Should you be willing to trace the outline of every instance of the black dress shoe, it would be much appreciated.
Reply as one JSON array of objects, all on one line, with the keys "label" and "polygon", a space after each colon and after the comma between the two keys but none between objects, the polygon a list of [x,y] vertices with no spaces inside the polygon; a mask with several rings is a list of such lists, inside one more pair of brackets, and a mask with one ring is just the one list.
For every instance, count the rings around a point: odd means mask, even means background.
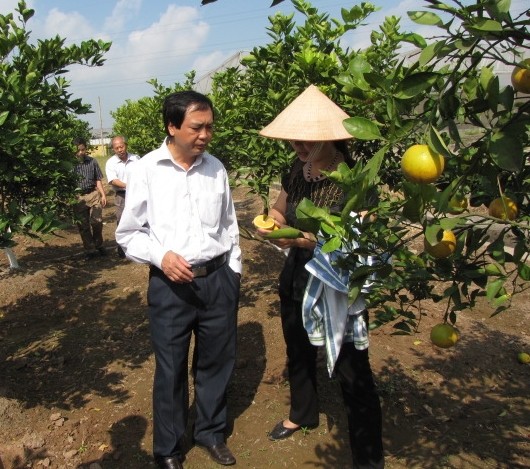
[{"label": "black dress shoe", "polygon": [[157,465],[160,469],[183,469],[183,467],[181,463],[182,458],[177,455],[178,456],[163,457],[157,456],[155,457],[155,461]]},{"label": "black dress shoe", "polygon": [[268,435],[269,439],[274,441],[279,440],[285,439],[287,438],[304,427],[304,428],[313,429],[319,425],[303,426],[299,426],[295,428],[288,428],[283,425],[283,421],[279,421],[273,429]]},{"label": "black dress shoe", "polygon": [[221,442],[210,446],[206,446],[197,444],[202,448],[208,452],[212,460],[219,464],[224,465],[232,465],[236,463],[236,460],[230,450],[225,443]]}]

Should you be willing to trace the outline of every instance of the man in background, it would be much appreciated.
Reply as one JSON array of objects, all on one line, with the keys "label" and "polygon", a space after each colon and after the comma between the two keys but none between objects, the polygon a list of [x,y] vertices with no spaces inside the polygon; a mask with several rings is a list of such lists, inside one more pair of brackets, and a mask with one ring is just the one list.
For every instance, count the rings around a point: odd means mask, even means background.
[{"label": "man in background", "polygon": [[[132,163],[139,160],[139,155],[128,153],[126,140],[124,136],[114,136],[111,141],[111,146],[115,154],[107,160],[105,169],[108,182],[112,187],[115,193],[115,213],[117,224],[119,224],[124,209],[127,181],[127,174]],[[118,244],[117,251],[119,258],[125,258],[125,254],[122,248]]]},{"label": "man in background", "polygon": [[98,255],[105,255],[106,253],[103,243],[103,235],[102,208],[106,206],[106,195],[102,183],[103,175],[99,166],[96,160],[88,155],[87,147],[87,143],[83,138],[78,138],[73,141],[76,148],[76,153],[77,163],[73,169],[78,176],[78,200],[76,205],[74,205],[74,214],[85,252],[85,258],[92,258]]}]

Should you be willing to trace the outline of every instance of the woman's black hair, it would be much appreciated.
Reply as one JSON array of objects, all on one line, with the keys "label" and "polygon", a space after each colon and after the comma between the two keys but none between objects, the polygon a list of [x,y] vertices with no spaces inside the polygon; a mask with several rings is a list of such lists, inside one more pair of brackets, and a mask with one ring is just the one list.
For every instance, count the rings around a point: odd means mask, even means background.
[{"label": "woman's black hair", "polygon": [[348,141],[346,140],[338,140],[333,142],[334,145],[336,149],[337,150],[343,154],[344,160],[348,165],[349,166],[353,166],[354,162],[348,146]]}]

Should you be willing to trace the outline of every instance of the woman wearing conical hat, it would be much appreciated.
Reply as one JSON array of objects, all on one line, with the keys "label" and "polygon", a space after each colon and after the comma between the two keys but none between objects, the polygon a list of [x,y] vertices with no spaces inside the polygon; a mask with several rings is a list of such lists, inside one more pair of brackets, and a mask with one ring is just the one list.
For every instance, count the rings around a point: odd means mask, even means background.
[{"label": "woman wearing conical hat", "polygon": [[[290,170],[282,179],[282,188],[278,198],[268,213],[276,222],[277,226],[297,226],[295,211],[302,198],[309,198],[317,207],[327,207],[334,211],[341,211],[344,195],[341,189],[325,176],[324,172],[331,172],[342,162],[353,165],[346,142],[352,136],[344,129],[343,120],[349,116],[312,84],[260,132],[261,136],[289,141],[298,156]],[[303,315],[303,301],[311,277],[306,269],[318,249],[315,237],[310,233],[305,233],[303,238],[273,240],[279,248],[288,250],[288,255],[280,276],[279,287],[282,327],[287,350],[289,383],[291,399],[289,417],[277,423],[269,433],[270,440],[283,440],[302,428],[316,428],[319,424],[319,412],[316,377],[317,346],[314,339],[319,331],[311,330]],[[381,409],[368,357],[367,313],[363,306],[357,315],[355,325],[346,324],[332,367],[328,367],[340,382],[348,418],[349,437],[355,468],[384,468],[381,422]],[[331,347],[327,342],[326,349],[329,357]],[[258,230],[262,235],[267,230]],[[344,314],[349,318],[347,309]]]}]

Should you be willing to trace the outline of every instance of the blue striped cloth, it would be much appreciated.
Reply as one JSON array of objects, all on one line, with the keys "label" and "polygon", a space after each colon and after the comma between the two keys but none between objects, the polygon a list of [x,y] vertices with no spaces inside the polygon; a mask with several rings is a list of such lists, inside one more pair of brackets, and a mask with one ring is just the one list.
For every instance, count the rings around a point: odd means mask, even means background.
[{"label": "blue striped cloth", "polygon": [[307,263],[305,268],[310,274],[304,294],[302,305],[303,321],[311,343],[317,346],[326,346],[327,368],[331,378],[343,342],[354,342],[355,348],[361,351],[369,347],[368,329],[363,312],[367,307],[364,298],[360,295],[352,304],[348,304],[348,271],[337,267],[334,262],[342,255],[339,251],[324,253],[321,249],[322,245],[318,243],[315,249],[313,258]]}]

